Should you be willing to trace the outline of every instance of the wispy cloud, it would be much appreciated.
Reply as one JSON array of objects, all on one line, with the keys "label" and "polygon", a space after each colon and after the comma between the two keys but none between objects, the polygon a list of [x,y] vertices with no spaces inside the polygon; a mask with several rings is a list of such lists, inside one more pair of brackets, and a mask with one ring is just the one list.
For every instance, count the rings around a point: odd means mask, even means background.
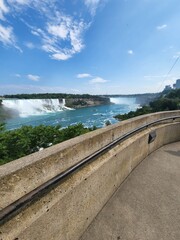
[{"label": "wispy cloud", "polygon": [[39,81],[40,80],[40,76],[36,75],[28,74],[27,77],[29,80],[35,81]]},{"label": "wispy cloud", "polygon": [[[58,86],[52,87],[48,86],[32,85],[18,85],[8,84],[6,85],[0,85],[0,95],[8,94],[12,94],[29,93],[48,93],[46,92],[53,93],[65,92],[69,93],[69,89],[63,88],[65,87]],[[73,94],[73,91],[72,92]]]},{"label": "wispy cloud", "polygon": [[66,21],[62,22],[58,25],[50,25],[50,23],[47,27],[48,32],[55,37],[62,39],[66,39],[69,31],[68,32],[68,27],[66,22],[64,22]]},{"label": "wispy cloud", "polygon": [[[57,60],[66,60],[72,57],[76,54],[81,52],[85,46],[84,41],[84,34],[86,30],[91,26],[92,19],[86,20],[81,16],[81,13],[74,15],[70,15],[64,12],[60,8],[58,0],[45,0],[41,1],[37,0],[29,1],[31,0],[8,0],[6,5],[4,0],[0,0],[0,19],[6,20],[5,18],[6,16],[8,20],[8,16],[13,13],[13,17],[19,19],[17,20],[22,22],[20,23],[25,25],[34,38],[36,44],[33,43],[33,41],[22,44],[31,49],[32,49],[36,46],[39,40],[38,48],[48,53],[51,58]],[[5,27],[1,25],[0,32],[0,41],[7,45],[13,45],[17,48],[17,44],[15,44],[14,26],[8,26],[9,22],[7,19],[6,23],[7,26]],[[94,14],[98,6],[103,0],[83,0],[90,12]],[[36,16],[36,20],[34,21],[28,17],[28,11],[30,8],[35,14],[31,16]],[[37,21],[37,18],[40,18],[40,21]]]},{"label": "wispy cloud", "polygon": [[97,76],[96,77],[91,75],[92,74],[86,73],[80,73],[82,74],[77,74],[77,76],[76,77],[81,79],[84,78],[91,78],[93,79],[89,80],[89,84],[102,84],[107,82],[109,81],[101,77]]},{"label": "wispy cloud", "polygon": [[[39,34],[41,37],[43,43],[42,48],[45,51],[49,53],[52,59],[61,60],[66,60],[70,58],[75,54],[81,52],[81,51],[84,47],[82,36],[84,31],[88,27],[85,22],[81,21],[79,22],[75,20],[74,20],[70,17],[64,15],[62,16],[57,18],[56,24],[54,24],[48,23],[47,26],[45,30],[35,29],[34,28],[35,35]],[[69,43],[69,47],[61,47],[61,43],[64,43],[65,41],[68,46]]]},{"label": "wispy cloud", "polygon": [[31,42],[27,42],[26,41],[25,46],[30,49],[34,49],[35,47],[35,45]]},{"label": "wispy cloud", "polygon": [[108,82],[108,80],[106,80],[100,77],[96,77],[89,81],[90,84],[100,84]]},{"label": "wispy cloud", "polygon": [[133,50],[129,49],[131,50],[129,50],[126,52],[130,55],[133,55],[134,54]]},{"label": "wispy cloud", "polygon": [[1,42],[5,45],[14,45],[15,47],[15,37],[13,32],[13,28],[9,26],[10,27],[4,27],[4,26],[0,24],[0,42]]},{"label": "wispy cloud", "polygon": [[167,28],[167,25],[165,24],[161,25],[160,25],[155,28],[158,30],[162,30]]},{"label": "wispy cloud", "polygon": [[8,13],[9,11],[9,10],[5,3],[4,4],[4,0],[0,0],[0,20],[5,20],[4,14]]},{"label": "wispy cloud", "polygon": [[159,78],[163,78],[167,76],[165,75],[145,75],[144,78],[150,78],[148,79]]},{"label": "wispy cloud", "polygon": [[179,58],[180,56],[180,52],[176,52],[176,54],[172,57],[175,58]]},{"label": "wispy cloud", "polygon": [[87,6],[92,15],[94,15],[98,6],[101,1],[102,0],[84,0],[85,5]]},{"label": "wispy cloud", "polygon": [[87,73],[80,73],[82,74],[77,74],[77,76],[75,77],[80,78],[87,78],[92,77],[92,75]]},{"label": "wispy cloud", "polygon": [[52,59],[57,60],[67,60],[72,57],[72,54],[68,52],[61,52],[61,50],[58,50],[58,53],[53,53],[51,56]]},{"label": "wispy cloud", "polygon": [[27,5],[32,1],[28,0],[8,0],[8,2],[16,4],[25,5]]},{"label": "wispy cloud", "polygon": [[20,78],[21,78],[21,75],[19,74],[14,74],[15,77]]}]

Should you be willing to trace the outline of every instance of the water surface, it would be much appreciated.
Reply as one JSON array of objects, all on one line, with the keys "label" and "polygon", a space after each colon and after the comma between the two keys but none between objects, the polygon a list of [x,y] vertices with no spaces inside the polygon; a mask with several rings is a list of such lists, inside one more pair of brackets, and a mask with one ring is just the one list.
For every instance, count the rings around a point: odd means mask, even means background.
[{"label": "water surface", "polygon": [[91,107],[74,110],[63,110],[63,111],[47,113],[38,115],[34,115],[23,117],[18,117],[11,119],[7,120],[6,125],[6,129],[13,129],[21,127],[23,125],[29,125],[36,126],[41,124],[48,125],[55,125],[59,124],[63,127],[80,123],[84,124],[84,126],[89,127],[95,126],[100,128],[105,126],[106,121],[110,121],[113,124],[118,122],[114,117],[115,115],[120,114],[126,113],[132,110],[136,110],[139,105],[136,103],[134,98],[111,98],[111,102],[114,102],[114,104]]}]

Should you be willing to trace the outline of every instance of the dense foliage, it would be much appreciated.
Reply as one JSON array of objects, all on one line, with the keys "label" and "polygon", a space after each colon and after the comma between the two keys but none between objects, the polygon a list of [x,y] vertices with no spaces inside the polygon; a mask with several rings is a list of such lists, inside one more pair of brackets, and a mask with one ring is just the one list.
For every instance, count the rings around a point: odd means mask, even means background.
[{"label": "dense foliage", "polygon": [[166,96],[167,98],[174,99],[180,99],[180,89],[175,89],[177,90],[170,91]]},{"label": "dense foliage", "polygon": [[127,113],[123,114],[119,114],[113,117],[119,120],[120,121],[135,117],[140,115],[147,114],[151,112],[151,108],[148,106],[143,106],[143,107],[138,109],[135,111],[131,111]]},{"label": "dense foliage", "polygon": [[96,129],[95,127],[91,128],[86,128],[81,124],[74,125],[63,129],[59,126],[48,126],[42,125],[34,127],[30,126],[24,126],[19,129],[17,129],[10,131],[5,131],[5,127],[4,124],[0,124],[0,165],[11,161],[35,152],[48,147],[55,144],[62,142],[69,139],[83,134]]},{"label": "dense foliage", "polygon": [[6,95],[2,96],[5,98],[18,99],[58,99],[56,98],[60,99],[65,98],[65,99],[72,98],[76,99],[77,98],[82,98],[80,99],[87,98],[92,98],[96,100],[102,99],[102,96],[95,95],[83,94],[74,94],[58,93],[41,93],[37,94],[33,93],[35,94],[22,94],[10,95]]},{"label": "dense foliage", "polygon": [[158,99],[151,102],[150,102],[148,106],[143,106],[143,107],[138,109],[135,111],[130,111],[129,113],[125,114],[119,114],[114,117],[119,120],[124,120],[141,115],[156,112],[161,111],[165,111],[176,110],[180,109],[180,89],[175,89],[177,90],[172,90],[166,94],[161,95]]}]

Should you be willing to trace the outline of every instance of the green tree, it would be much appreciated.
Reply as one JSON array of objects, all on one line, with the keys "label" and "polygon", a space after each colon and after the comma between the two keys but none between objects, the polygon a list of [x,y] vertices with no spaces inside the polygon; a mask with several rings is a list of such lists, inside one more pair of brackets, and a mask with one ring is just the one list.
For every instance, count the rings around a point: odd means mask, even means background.
[{"label": "green tree", "polygon": [[34,127],[30,126],[23,126],[19,129],[17,129],[10,131],[4,131],[4,124],[0,124],[0,156],[1,156],[0,160],[0,164],[3,164],[19,158],[35,152],[42,148],[46,148],[50,146],[61,142],[69,139],[83,134],[96,129],[95,127],[91,128],[85,128],[82,123],[75,125],[62,129],[60,125],[56,126],[48,126],[42,125]]},{"label": "green tree", "polygon": [[176,99],[162,98],[155,101],[151,102],[150,101],[150,106],[153,110],[154,112],[158,111],[162,111],[177,110],[178,108],[178,101]]}]

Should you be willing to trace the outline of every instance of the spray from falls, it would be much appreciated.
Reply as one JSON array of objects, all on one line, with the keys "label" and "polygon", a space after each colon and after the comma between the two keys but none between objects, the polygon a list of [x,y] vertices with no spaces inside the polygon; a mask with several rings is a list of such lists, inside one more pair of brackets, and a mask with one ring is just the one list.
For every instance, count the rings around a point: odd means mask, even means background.
[{"label": "spray from falls", "polygon": [[129,111],[131,111],[138,108],[140,106],[138,103],[137,105],[136,98],[132,97],[111,97],[110,100],[110,102],[118,105],[123,105],[127,107]]},{"label": "spray from falls", "polygon": [[127,104],[125,105],[135,104],[136,103],[136,99],[135,98],[121,97],[111,97],[110,99],[110,103],[111,102],[115,104]]},{"label": "spray from falls", "polygon": [[11,110],[15,112],[21,117],[25,117],[33,115],[38,115],[56,112],[61,111],[68,109],[70,109],[65,106],[65,99],[59,100],[61,99],[3,99],[2,104],[3,107]]}]

